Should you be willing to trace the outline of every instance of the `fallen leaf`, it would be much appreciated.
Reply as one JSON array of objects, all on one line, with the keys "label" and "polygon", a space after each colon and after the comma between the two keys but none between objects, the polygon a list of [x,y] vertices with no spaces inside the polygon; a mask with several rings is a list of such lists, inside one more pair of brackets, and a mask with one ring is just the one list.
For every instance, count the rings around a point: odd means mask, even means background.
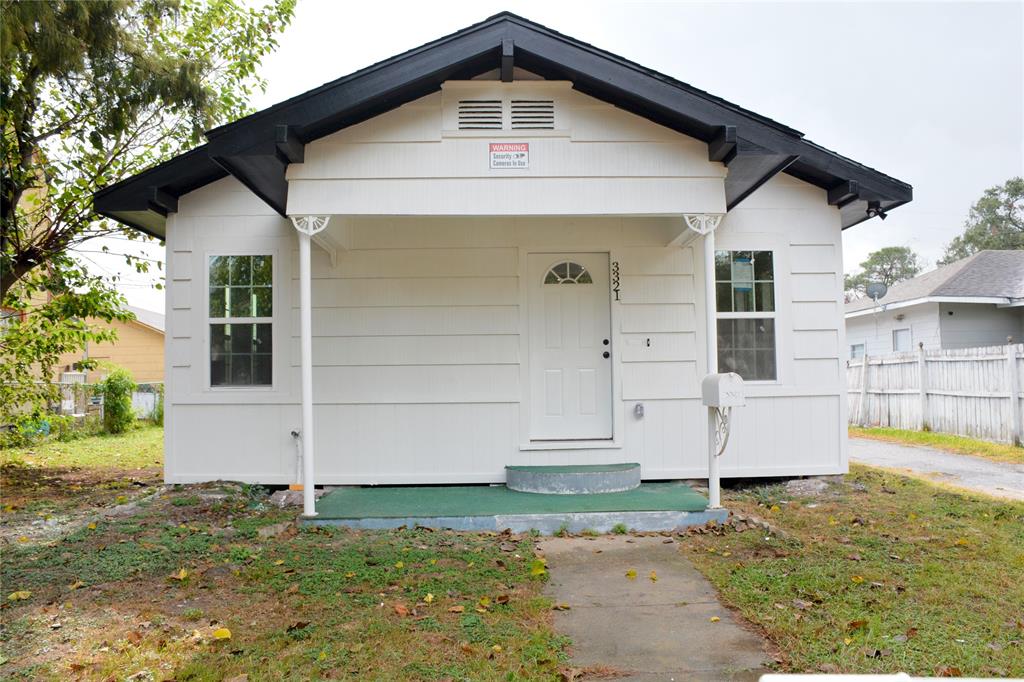
[{"label": "fallen leaf", "polygon": [[292,594],[296,593],[299,589],[299,585],[296,583],[292,583],[287,589],[286,587],[285,593]]},{"label": "fallen leaf", "polygon": [[428,604],[432,603],[434,599],[434,595],[432,593],[428,593],[424,596],[423,601]]},{"label": "fallen leaf", "polygon": [[25,543],[29,541],[28,537],[23,535],[18,537],[18,542],[23,543]]},{"label": "fallen leaf", "polygon": [[188,571],[184,568],[180,568],[179,571],[170,575],[169,578],[175,580],[180,581],[184,581],[189,575]]},{"label": "fallen leaf", "polygon": [[625,577],[630,580],[635,580],[637,576],[637,573],[635,569],[631,568],[630,570],[629,568],[625,574]]},{"label": "fallen leaf", "polygon": [[286,632],[293,632],[297,630],[301,630],[309,625],[309,621],[297,621],[287,627]]},{"label": "fallen leaf", "polygon": [[353,645],[349,647],[349,651],[353,653],[357,653],[364,648],[364,644],[360,642]]},{"label": "fallen leaf", "polygon": [[571,609],[571,606],[567,603],[561,602],[553,605],[552,609],[559,611],[566,611]]},{"label": "fallen leaf", "polygon": [[530,575],[533,577],[539,577],[543,576],[547,573],[546,564],[546,560],[542,558],[538,558],[531,561]]},{"label": "fallen leaf", "polygon": [[770,513],[771,512],[778,512],[781,510],[779,506],[774,504],[769,508]]},{"label": "fallen leaf", "polygon": [[94,530],[97,528],[97,524],[95,522],[90,522],[86,527],[90,530]]},{"label": "fallen leaf", "polygon": [[849,637],[845,637],[843,641],[845,645],[849,645],[853,642],[852,638]]},{"label": "fallen leaf", "polygon": [[658,578],[656,572],[652,570],[649,575],[649,579],[653,582],[657,582]]},{"label": "fallen leaf", "polygon": [[478,601],[479,605],[485,609],[489,608],[491,604],[490,598],[486,596],[482,596]]},{"label": "fallen leaf", "polygon": [[848,560],[855,561],[862,561],[862,556],[856,553],[852,553],[854,554],[851,554],[846,557]]},{"label": "fallen leaf", "polygon": [[860,620],[855,620],[848,623],[847,629],[851,631],[862,629],[867,627],[867,621],[862,619],[858,619]]},{"label": "fallen leaf", "polygon": [[352,571],[345,573],[345,578],[349,578],[348,579],[355,577],[355,572],[350,572]]},{"label": "fallen leaf", "polygon": [[8,595],[8,600],[13,601],[26,600],[31,597],[32,592],[27,590],[22,590],[20,591],[15,591]]},{"label": "fallen leaf", "polygon": [[285,563],[283,559],[278,559],[273,562],[275,566],[279,566]]},{"label": "fallen leaf", "polygon": [[79,580],[69,585],[69,590],[76,590],[80,588],[85,586],[85,583]]},{"label": "fallen leaf", "polygon": [[510,600],[510,596],[506,594],[501,594],[503,595],[498,595],[495,599],[495,603],[501,605],[508,604]]},{"label": "fallen leaf", "polygon": [[503,649],[500,645],[494,644],[491,648],[493,652],[497,653],[501,653]]},{"label": "fallen leaf", "polygon": [[400,603],[393,604],[393,609],[396,614],[402,617],[405,617],[409,615],[409,610],[404,604]]},{"label": "fallen leaf", "polygon": [[801,610],[807,610],[813,607],[813,603],[799,599],[794,599],[792,602],[793,606]]},{"label": "fallen leaf", "polygon": [[318,655],[318,660],[321,661],[325,660],[327,657],[327,652],[325,651],[321,651]]},{"label": "fallen leaf", "polygon": [[453,606],[448,609],[448,612],[453,613],[463,613],[465,609],[463,605],[456,605],[458,606]]},{"label": "fallen leaf", "polygon": [[712,616],[709,620],[711,622],[718,622],[720,621],[720,617],[716,616]]},{"label": "fallen leaf", "polygon": [[851,581],[855,583],[855,584],[859,584],[864,582],[864,578],[859,575],[855,575],[851,577]]},{"label": "fallen leaf", "polygon": [[959,668],[952,666],[939,666],[935,672],[936,676],[941,677],[961,677],[962,673]]},{"label": "fallen leaf", "polygon": [[403,569],[404,567],[404,562],[400,561],[399,561],[394,564],[395,569]]},{"label": "fallen leaf", "polygon": [[231,631],[227,628],[219,628],[213,631],[212,636],[214,640],[227,640],[231,639],[232,635]]}]

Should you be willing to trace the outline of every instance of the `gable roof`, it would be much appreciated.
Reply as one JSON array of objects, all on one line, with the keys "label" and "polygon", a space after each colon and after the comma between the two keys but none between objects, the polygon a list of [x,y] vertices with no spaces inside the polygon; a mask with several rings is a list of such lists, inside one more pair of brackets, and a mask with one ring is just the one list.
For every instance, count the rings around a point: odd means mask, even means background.
[{"label": "gable roof", "polygon": [[[1024,251],[1013,251],[985,250],[892,286],[884,297],[878,299],[878,305],[909,304],[932,299],[964,299],[964,303],[976,298],[978,303],[994,303],[993,299],[1003,299],[1003,303],[1009,304],[1017,300],[1024,302]],[[874,309],[876,304],[873,300],[865,297],[847,304],[845,308],[846,315]]]},{"label": "gable roof", "polygon": [[806,140],[800,132],[682,82],[506,11],[469,27],[326,84],[206,133],[208,143],[94,194],[95,211],[162,239],[166,214],[177,210],[177,199],[183,194],[231,174],[284,216],[288,189],[285,172],[289,163],[302,163],[305,144],[439,90],[445,80],[466,80],[499,67],[502,80],[511,81],[514,67],[521,67],[546,79],[572,81],[574,89],[684,134],[708,142],[709,160],[722,162],[730,169],[725,182],[727,206],[730,210],[780,171],[827,190],[829,204],[839,207],[844,229],[867,219],[869,204],[886,212],[912,200],[912,186]]}]

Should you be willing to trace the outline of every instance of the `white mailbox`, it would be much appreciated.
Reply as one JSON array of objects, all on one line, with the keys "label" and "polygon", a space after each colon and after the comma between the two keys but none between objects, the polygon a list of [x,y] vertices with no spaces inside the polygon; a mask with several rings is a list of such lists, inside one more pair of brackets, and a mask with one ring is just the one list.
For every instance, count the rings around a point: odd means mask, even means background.
[{"label": "white mailbox", "polygon": [[732,407],[745,405],[745,395],[743,379],[737,373],[720,373],[707,375],[702,381],[702,401],[705,406],[712,407]]}]

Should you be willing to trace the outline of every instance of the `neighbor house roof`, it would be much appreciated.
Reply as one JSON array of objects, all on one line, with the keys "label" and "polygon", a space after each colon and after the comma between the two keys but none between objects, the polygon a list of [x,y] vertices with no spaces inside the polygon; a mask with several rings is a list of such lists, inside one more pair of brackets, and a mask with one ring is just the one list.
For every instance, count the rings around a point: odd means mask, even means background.
[{"label": "neighbor house roof", "polygon": [[[985,250],[892,286],[884,297],[880,298],[877,304],[889,308],[897,305],[901,307],[926,302],[960,302],[1005,305],[1024,305],[1024,251]],[[872,299],[865,297],[847,304],[845,308],[846,317],[856,316],[873,310],[877,305]]]},{"label": "neighbor house roof", "polygon": [[127,309],[134,314],[137,322],[161,332],[165,332],[165,315],[157,312],[146,309],[133,306],[127,306]]},{"label": "neighbor house roof", "polygon": [[179,196],[231,174],[278,212],[285,215],[288,186],[284,173],[290,163],[302,163],[305,144],[439,90],[443,81],[468,79],[498,68],[503,81],[512,81],[515,66],[547,79],[571,81],[576,90],[707,143],[709,159],[729,166],[725,184],[727,207],[732,208],[780,171],[827,190],[827,202],[839,208],[844,228],[866,220],[869,206],[888,211],[912,200],[912,186],[804,139],[803,133],[663,74],[505,11],[464,29],[207,132],[207,144],[95,193],[94,204],[97,212],[162,239],[166,215],[177,210]]}]

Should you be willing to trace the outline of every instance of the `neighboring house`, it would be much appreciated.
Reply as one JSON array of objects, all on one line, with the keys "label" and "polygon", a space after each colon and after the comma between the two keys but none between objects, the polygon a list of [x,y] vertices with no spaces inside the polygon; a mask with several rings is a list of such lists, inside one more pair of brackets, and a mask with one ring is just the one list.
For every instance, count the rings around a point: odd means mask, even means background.
[{"label": "neighboring house", "polygon": [[97,193],[97,211],[167,241],[166,480],[176,482],[231,479],[281,485],[296,480],[296,429],[304,435],[305,480],[323,484],[503,482],[506,465],[640,462],[644,479],[695,477],[707,474],[706,415],[699,384],[709,370],[737,371],[747,380],[748,403],[734,412],[732,437],[720,465],[725,477],[827,474],[847,471],[841,231],[912,200],[911,186],[809,142],[798,131],[507,12],[207,133],[209,143]]},{"label": "neighboring house", "polygon": [[921,343],[927,349],[954,349],[1005,344],[1010,336],[1017,342],[1024,340],[1024,251],[987,251],[980,252],[892,286],[878,302],[866,297],[848,303],[845,308],[848,358],[916,350]]},{"label": "neighboring house", "polygon": [[100,366],[89,372],[88,382],[92,383],[107,374],[104,365],[111,363],[128,369],[136,383],[162,382],[164,378],[164,314],[128,305],[129,310],[135,315],[136,320],[125,322],[116,320],[109,323],[99,320],[91,320],[94,324],[115,329],[118,335],[115,342],[92,343],[81,353],[63,355],[56,365],[58,372],[75,371],[75,364],[86,357],[100,362]]}]

